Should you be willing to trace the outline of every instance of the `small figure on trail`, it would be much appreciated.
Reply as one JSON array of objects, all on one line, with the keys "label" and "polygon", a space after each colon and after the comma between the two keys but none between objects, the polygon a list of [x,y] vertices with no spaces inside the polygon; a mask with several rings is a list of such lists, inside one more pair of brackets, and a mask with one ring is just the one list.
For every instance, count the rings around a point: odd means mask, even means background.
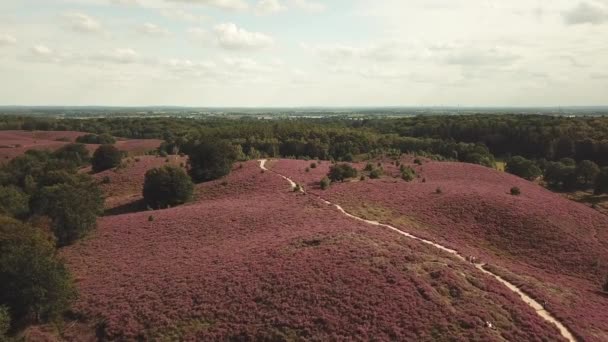
[{"label": "small figure on trail", "polygon": [[486,328],[493,329],[494,329],[494,327],[492,323],[488,321],[486,321],[485,324]]}]

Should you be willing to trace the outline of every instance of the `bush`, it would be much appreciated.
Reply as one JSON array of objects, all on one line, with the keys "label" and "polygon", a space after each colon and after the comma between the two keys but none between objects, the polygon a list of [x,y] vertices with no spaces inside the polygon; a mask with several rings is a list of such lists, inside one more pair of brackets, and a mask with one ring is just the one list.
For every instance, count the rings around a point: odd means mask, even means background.
[{"label": "bush", "polygon": [[322,190],[324,190],[328,189],[331,184],[331,180],[327,177],[324,177],[320,182],[320,186]]},{"label": "bush", "polygon": [[525,179],[531,181],[541,176],[542,172],[540,168],[532,161],[526,159],[520,156],[515,156],[508,160],[505,167],[505,171]]},{"label": "bush", "polygon": [[415,170],[410,167],[406,167],[402,165],[401,172],[401,178],[407,182],[411,182],[412,181],[416,178],[416,174]]},{"label": "bush", "polygon": [[367,163],[364,169],[364,171],[369,172],[373,171],[374,168],[373,164],[369,163]]},{"label": "bush", "polygon": [[348,164],[337,164],[330,167],[330,170],[328,174],[328,178],[332,181],[343,181],[347,179],[356,177],[358,173],[357,170]]},{"label": "bush", "polygon": [[0,215],[3,215],[12,217],[21,218],[29,212],[29,196],[17,187],[13,186],[0,186]]},{"label": "bush", "polygon": [[182,168],[168,165],[163,167],[151,169],[146,173],[144,182],[143,195],[146,205],[158,209],[165,208],[182,204],[191,199],[193,192],[193,184],[190,178]]},{"label": "bush", "polygon": [[92,160],[92,168],[95,173],[101,172],[106,170],[111,169],[120,165],[122,160],[122,153],[117,148],[112,145],[102,145],[94,152]]},{"label": "bush", "polygon": [[[75,290],[67,269],[57,256],[55,247],[49,238],[40,230],[12,219],[0,216],[0,273],[2,281],[0,281],[0,304],[7,307],[14,321],[29,321],[40,322],[54,319],[59,317],[61,313],[67,309],[71,300],[75,297]],[[0,316],[5,316],[6,310],[1,311]],[[3,317],[0,321],[7,319]]]},{"label": "bush", "polygon": [[310,164],[310,168],[313,169],[317,168],[317,163],[314,163],[314,162]]},{"label": "bush", "polygon": [[382,175],[383,173],[381,169],[376,168],[370,172],[369,177],[372,179],[379,179]]},{"label": "bush", "polygon": [[68,245],[83,237],[89,232],[96,228],[97,222],[97,216],[103,212],[103,200],[101,192],[95,183],[91,181],[81,181],[80,183],[72,184],[66,183],[43,187],[36,195],[33,201],[32,209],[35,214],[48,216],[52,222],[52,229],[60,246]]},{"label": "bush", "polygon": [[0,341],[4,341],[3,337],[4,338],[10,328],[10,322],[11,324],[8,308],[5,306],[0,306]]},{"label": "bush", "polygon": [[189,155],[189,171],[190,175],[195,182],[204,182],[214,180],[225,176],[229,174],[236,159],[235,151],[232,145],[224,141],[214,141],[212,142],[204,142],[194,147]]},{"label": "bush", "polygon": [[521,195],[521,191],[520,188],[516,187],[512,187],[510,190],[511,195],[516,196],[517,196]]},{"label": "bush", "polygon": [[414,163],[418,165],[422,165],[422,161],[420,159],[416,158],[414,161]]}]

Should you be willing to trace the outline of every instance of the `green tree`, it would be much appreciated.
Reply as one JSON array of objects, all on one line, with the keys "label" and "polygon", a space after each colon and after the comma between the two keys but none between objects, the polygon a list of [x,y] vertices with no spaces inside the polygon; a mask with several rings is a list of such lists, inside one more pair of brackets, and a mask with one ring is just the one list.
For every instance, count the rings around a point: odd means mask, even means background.
[{"label": "green tree", "polygon": [[121,162],[123,155],[117,148],[112,145],[102,145],[94,152],[92,160],[92,168],[94,172],[101,172],[118,166]]},{"label": "green tree", "polygon": [[195,182],[204,182],[214,180],[220,178],[229,174],[236,159],[235,150],[231,144],[225,141],[208,141],[196,145],[189,154],[189,174]]},{"label": "green tree", "polygon": [[49,238],[40,230],[6,217],[0,217],[0,280],[0,305],[8,308],[14,321],[23,321],[42,322],[56,318],[68,308],[70,302],[75,296],[76,292],[67,269],[57,256],[55,247]]},{"label": "green tree", "polygon": [[603,194],[608,193],[608,167],[605,167],[601,169],[601,170],[595,181],[595,194],[600,195],[598,194]]},{"label": "green tree", "polygon": [[43,187],[35,196],[32,210],[35,214],[48,216],[52,221],[52,229],[60,246],[68,245],[85,236],[87,233],[96,228],[97,223],[96,220],[98,215],[102,213],[103,209],[103,198],[100,190],[94,182],[90,181],[86,181],[75,184],[71,184],[65,183]]},{"label": "green tree", "polygon": [[0,186],[0,215],[2,215],[19,218],[25,216],[29,211],[29,196],[17,187],[13,186]]},{"label": "green tree", "polygon": [[77,166],[83,165],[89,161],[90,157],[89,151],[84,144],[77,143],[73,144],[68,144],[59,149],[53,153],[54,157],[70,162]]},{"label": "green tree", "polygon": [[3,341],[3,339],[6,335],[10,328],[11,322],[9,311],[7,306],[0,306],[0,341]]},{"label": "green tree", "polygon": [[507,162],[505,169],[507,172],[528,180],[533,180],[541,176],[542,172],[538,166],[534,162],[524,158],[520,156],[511,157]]},{"label": "green tree", "polygon": [[152,208],[165,208],[185,203],[192,197],[193,191],[193,184],[190,178],[182,168],[168,165],[163,167],[149,170],[146,174],[143,191],[143,196],[147,205]]},{"label": "green tree", "polygon": [[599,174],[600,170],[599,166],[595,163],[589,160],[583,160],[577,165],[576,170],[576,176],[579,180],[581,182],[585,185],[592,185]]},{"label": "green tree", "polygon": [[345,163],[340,164],[332,165],[327,176],[332,182],[339,181],[343,181],[347,179],[356,177],[358,173],[357,170],[350,165]]}]

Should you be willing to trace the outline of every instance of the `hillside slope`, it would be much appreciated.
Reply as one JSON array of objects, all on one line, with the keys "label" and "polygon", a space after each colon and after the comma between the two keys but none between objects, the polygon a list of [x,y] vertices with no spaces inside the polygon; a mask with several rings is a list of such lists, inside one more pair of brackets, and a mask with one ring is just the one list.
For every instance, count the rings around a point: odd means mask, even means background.
[{"label": "hillside slope", "polygon": [[[536,185],[511,175],[472,164],[427,162],[416,166],[409,157],[402,161],[415,169],[420,177],[409,183],[399,179],[397,167],[383,160],[385,175],[382,179],[336,183],[327,191],[319,190],[318,181],[327,173],[330,163],[324,163],[313,169],[306,170],[310,162],[287,160],[276,161],[272,169],[304,184],[308,191],[341,205],[350,212],[359,216],[391,224],[405,231],[436,242],[490,264],[495,271],[519,286],[542,302],[546,302],[549,310],[583,339],[600,341],[608,339],[608,314],[602,308],[608,304],[607,298],[600,292],[602,282],[608,272],[608,219],[603,215],[583,205],[566,200]],[[522,192],[521,196],[511,196],[510,189],[516,185]]]},{"label": "hillside slope", "polygon": [[111,340],[131,339],[182,340],[371,340],[410,340],[415,341],[468,340],[489,341],[522,340],[533,341],[562,340],[556,328],[548,324],[505,287],[468,264],[426,245],[404,238],[393,232],[349,219],[312,196],[294,193],[283,179],[270,172],[261,173],[256,162],[248,162],[241,168],[236,168],[228,178],[199,186],[200,195],[197,201],[185,206],[159,211],[127,214],[101,218],[98,231],[89,239],[62,251],[78,283],[80,297],[74,308],[75,314],[88,318],[90,324],[96,324],[99,334]]},{"label": "hillside slope", "polygon": [[[25,153],[27,150],[56,150],[67,144],[75,142],[76,138],[89,133],[70,131],[12,131],[0,131],[0,164]],[[130,154],[141,154],[158,148],[163,140],[153,139],[119,139],[115,145],[117,148]],[[87,148],[92,152],[100,146],[96,144],[87,144]]]}]

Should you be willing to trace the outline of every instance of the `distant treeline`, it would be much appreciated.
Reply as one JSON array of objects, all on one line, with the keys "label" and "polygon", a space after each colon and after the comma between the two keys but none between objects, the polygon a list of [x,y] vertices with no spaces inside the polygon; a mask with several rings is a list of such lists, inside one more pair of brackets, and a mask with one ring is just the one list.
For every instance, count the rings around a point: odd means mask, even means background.
[{"label": "distant treeline", "polygon": [[357,120],[341,118],[311,119],[259,120],[253,118],[243,119],[121,118],[91,119],[86,120],[72,119],[55,120],[42,118],[5,116],[0,118],[0,129],[51,130],[77,130],[99,134],[108,133],[114,136],[129,138],[161,138],[167,141],[166,148],[187,148],[196,141],[207,138],[225,139],[242,145],[244,153],[259,153],[269,156],[287,156],[345,160],[360,154],[389,149],[397,151],[434,154],[449,159],[487,164],[496,156],[506,158],[517,155],[532,159],[543,159],[556,161],[565,158],[571,158],[577,161],[590,160],[602,166],[608,166],[608,117],[558,117],[538,115],[472,115],[468,116],[420,116],[404,118],[386,118]]},{"label": "distant treeline", "polygon": [[402,136],[422,137],[484,144],[495,156],[504,157],[518,155],[533,159],[559,160],[563,158],[571,158],[578,161],[591,160],[601,165],[608,165],[608,117],[559,117],[535,115],[476,115],[472,116],[426,116],[389,120],[370,120],[354,124],[353,126],[371,129],[383,134],[393,133]]}]

